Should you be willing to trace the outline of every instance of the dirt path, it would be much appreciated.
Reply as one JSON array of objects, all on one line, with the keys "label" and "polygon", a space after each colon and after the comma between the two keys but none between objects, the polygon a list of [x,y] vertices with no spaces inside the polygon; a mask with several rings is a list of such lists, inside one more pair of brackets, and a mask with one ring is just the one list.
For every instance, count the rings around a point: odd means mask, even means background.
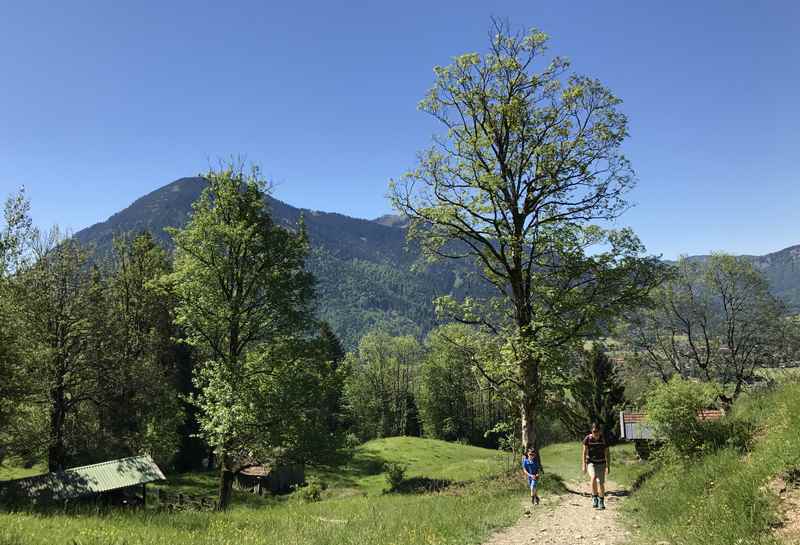
[{"label": "dirt path", "polygon": [[618,545],[625,542],[629,534],[619,523],[617,507],[627,493],[610,480],[607,484],[606,511],[595,510],[591,506],[588,483],[571,483],[567,486],[572,492],[559,497],[544,498],[539,506],[532,507],[527,500],[521,505],[524,514],[517,524],[493,535],[484,545],[527,545],[534,544],[567,545],[585,544],[590,545]]}]

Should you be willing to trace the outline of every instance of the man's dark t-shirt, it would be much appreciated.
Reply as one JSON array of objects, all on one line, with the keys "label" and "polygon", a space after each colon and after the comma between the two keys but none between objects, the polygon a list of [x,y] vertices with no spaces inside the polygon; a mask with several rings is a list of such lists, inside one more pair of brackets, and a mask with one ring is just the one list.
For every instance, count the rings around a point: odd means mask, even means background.
[{"label": "man's dark t-shirt", "polygon": [[605,450],[607,447],[603,435],[595,439],[591,433],[584,438],[583,444],[587,446],[587,463],[598,464],[605,464]]}]

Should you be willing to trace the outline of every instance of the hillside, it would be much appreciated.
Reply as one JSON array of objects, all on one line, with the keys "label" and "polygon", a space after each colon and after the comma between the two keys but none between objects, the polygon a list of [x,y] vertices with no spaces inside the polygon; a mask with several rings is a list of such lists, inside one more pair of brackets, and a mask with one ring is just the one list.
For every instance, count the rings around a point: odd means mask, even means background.
[{"label": "hillside", "polygon": [[737,543],[753,545],[797,544],[800,540],[800,522],[797,507],[800,503],[800,440],[796,431],[800,425],[800,384],[788,377],[782,385],[771,391],[751,393],[739,399],[727,417],[740,430],[751,430],[752,440],[745,452],[729,447],[718,449],[691,461],[662,465],[641,487],[626,506],[628,519],[642,529],[641,543],[671,542],[687,545],[724,545]]},{"label": "hillside", "polygon": [[[744,255],[743,257],[753,262],[758,269],[762,271],[769,282],[773,294],[783,300],[792,312],[800,312],[800,245],[795,245],[778,251],[761,256],[751,255]],[[704,261],[710,256],[704,255],[688,256],[690,260]]]},{"label": "hillside", "polygon": [[[303,215],[313,249],[307,264],[317,279],[318,317],[328,321],[348,349],[353,348],[364,333],[380,324],[397,333],[424,334],[436,324],[431,300],[436,296],[449,293],[460,295],[470,289],[466,264],[447,263],[416,270],[413,266],[418,259],[418,253],[407,249],[403,219],[396,216],[385,216],[373,221],[353,218],[339,214],[297,209],[273,198],[268,198],[268,204],[276,222],[293,229]],[[191,210],[191,205],[206,185],[201,177],[179,179],[142,197],[123,210],[103,221],[76,233],[75,237],[83,243],[94,245],[100,256],[109,252],[114,236],[119,233],[149,231],[167,247],[171,247],[171,239],[163,229],[185,225]]]},{"label": "hillside", "polygon": [[[292,229],[303,215],[312,245],[309,267],[318,280],[318,317],[328,321],[348,349],[353,348],[364,333],[379,324],[397,333],[424,334],[436,324],[431,302],[434,297],[445,294],[461,295],[486,289],[471,278],[468,264],[451,262],[418,269],[412,266],[419,261],[418,251],[407,247],[405,236],[405,218],[388,215],[372,220],[358,219],[339,214],[299,209],[273,198],[267,199],[275,221]],[[105,220],[75,234],[81,242],[93,244],[101,254],[109,251],[113,237],[116,233],[149,231],[168,248],[172,243],[163,228],[182,226],[187,220],[193,202],[200,194],[206,183],[201,177],[179,179],[138,199],[128,207]],[[775,294],[785,300],[790,309],[800,312],[800,245],[763,256],[749,256],[768,278]],[[704,259],[703,255],[691,259]]]}]

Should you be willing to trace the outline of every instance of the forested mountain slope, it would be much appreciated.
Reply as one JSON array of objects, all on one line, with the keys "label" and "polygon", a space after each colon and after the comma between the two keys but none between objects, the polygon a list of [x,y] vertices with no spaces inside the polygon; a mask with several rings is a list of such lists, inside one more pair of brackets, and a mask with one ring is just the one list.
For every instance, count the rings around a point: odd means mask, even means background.
[{"label": "forested mountain slope", "polygon": [[[450,293],[461,295],[481,289],[468,271],[467,263],[447,263],[416,270],[413,266],[418,259],[418,252],[407,248],[403,217],[383,216],[374,220],[357,219],[339,214],[299,209],[269,197],[269,205],[276,222],[294,228],[303,215],[312,245],[309,267],[318,279],[318,315],[329,322],[348,348],[353,348],[361,336],[372,327],[384,325],[396,333],[424,334],[436,323],[431,301],[435,296]],[[100,254],[109,251],[114,234],[147,230],[168,247],[172,243],[163,228],[181,226],[187,221],[193,203],[206,184],[201,177],[179,179],[140,198],[128,207],[104,221],[75,234],[81,242],[94,244]],[[775,294],[782,298],[793,311],[800,311],[800,245],[762,256],[749,256],[766,275]],[[691,258],[704,260],[705,256],[695,256]]]},{"label": "forested mountain slope", "polygon": [[[418,252],[407,248],[402,220],[393,216],[385,216],[374,221],[353,218],[339,214],[297,209],[271,197],[268,203],[276,223],[295,228],[302,214],[311,240],[312,252],[307,264],[317,278],[318,312],[320,318],[327,320],[348,348],[353,348],[361,336],[372,327],[382,325],[397,333],[425,333],[436,323],[431,300],[438,295],[450,293],[461,295],[474,288],[468,280],[466,264],[449,263],[416,270],[413,266],[418,259]],[[93,244],[100,255],[110,250],[114,235],[119,233],[149,231],[168,248],[172,241],[163,228],[182,226],[187,221],[192,202],[199,196],[206,183],[201,177],[179,179],[136,200],[133,204],[104,221],[76,233],[75,237],[83,243]]]}]

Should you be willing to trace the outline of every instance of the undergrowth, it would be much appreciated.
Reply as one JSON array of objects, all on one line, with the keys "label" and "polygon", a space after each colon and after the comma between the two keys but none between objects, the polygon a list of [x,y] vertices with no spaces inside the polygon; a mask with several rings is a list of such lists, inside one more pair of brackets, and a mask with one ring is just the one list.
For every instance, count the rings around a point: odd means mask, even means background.
[{"label": "undergrowth", "polygon": [[774,391],[741,398],[728,418],[752,426],[756,430],[750,450],[744,453],[735,448],[723,448],[687,462],[665,464],[649,478],[624,507],[630,521],[638,527],[642,544],[666,541],[674,545],[775,545],[777,541],[770,530],[776,521],[777,498],[766,485],[777,475],[800,465],[800,384],[790,383]]}]

